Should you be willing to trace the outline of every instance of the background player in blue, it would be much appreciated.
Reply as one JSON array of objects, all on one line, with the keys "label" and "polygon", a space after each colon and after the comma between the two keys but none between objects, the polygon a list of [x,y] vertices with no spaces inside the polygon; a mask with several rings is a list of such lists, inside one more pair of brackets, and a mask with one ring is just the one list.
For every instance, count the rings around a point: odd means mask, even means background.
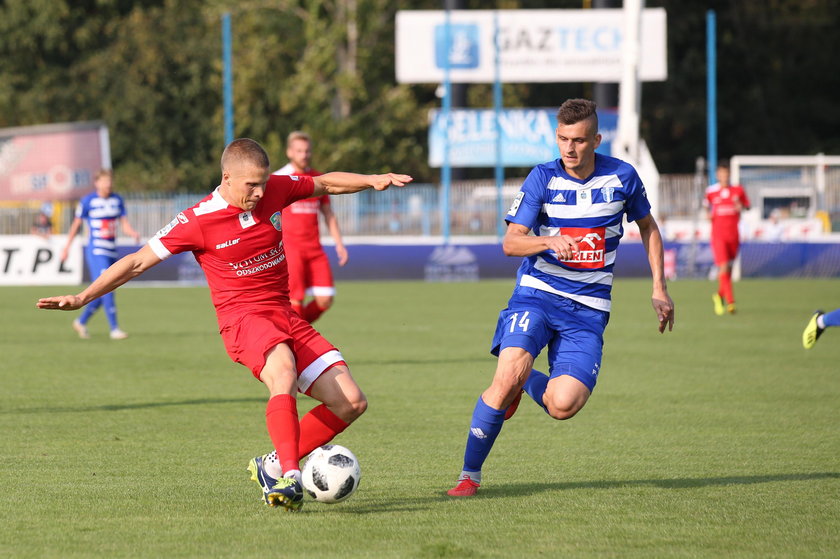
[{"label": "background player in blue", "polygon": [[[95,191],[82,198],[78,203],[75,216],[67,236],[67,242],[60,256],[62,261],[66,260],[72,242],[84,221],[88,230],[88,242],[85,249],[85,258],[92,280],[96,278],[117,260],[116,240],[118,223],[122,226],[123,232],[139,243],[140,235],[133,229],[126,216],[125,205],[122,197],[113,192],[113,179],[111,170],[101,170],[96,174],[94,183]],[[110,339],[125,339],[127,335],[118,325],[114,293],[109,293],[87,305],[78,319],[74,320],[73,327],[81,339],[88,339],[89,335],[86,324],[92,315],[104,304],[104,309],[110,328]]]},{"label": "background player in blue", "polygon": [[[612,270],[619,241],[623,234],[622,217],[637,223],[647,252],[653,279],[652,303],[659,322],[659,333],[674,326],[674,305],[668,293],[664,273],[662,240],[640,179],[632,166],[618,159],[594,153],[600,142],[595,103],[582,99],[570,99],[559,108],[556,138],[561,158],[532,169],[506,216],[508,227],[502,244],[505,255],[525,257],[518,271],[516,286],[506,308],[500,313],[491,351],[499,359],[491,385],[481,394],[474,409],[467,440],[463,468],[456,486],[447,493],[456,497],[473,496],[480,485],[482,467],[505,420],[514,414],[523,390],[554,419],[571,419],[586,403],[596,383],[601,364],[603,333],[609,319]],[[549,376],[532,369],[534,360],[543,348],[548,346]]]}]

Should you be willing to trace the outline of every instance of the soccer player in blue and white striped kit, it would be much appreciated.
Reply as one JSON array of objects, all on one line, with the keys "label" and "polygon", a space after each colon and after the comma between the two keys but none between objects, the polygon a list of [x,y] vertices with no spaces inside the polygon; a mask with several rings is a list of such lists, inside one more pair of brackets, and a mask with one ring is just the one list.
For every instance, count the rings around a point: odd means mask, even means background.
[{"label": "soccer player in blue and white striped kit", "polygon": [[[98,171],[94,179],[95,191],[83,197],[77,205],[75,216],[68,233],[66,244],[60,256],[61,261],[65,261],[72,243],[84,220],[88,230],[88,242],[85,249],[85,260],[92,279],[98,278],[101,273],[117,261],[118,256],[116,244],[117,224],[121,224],[124,233],[132,237],[139,243],[140,235],[133,229],[126,216],[125,204],[121,196],[113,192],[113,179],[111,170],[105,169]],[[73,321],[73,327],[81,339],[90,338],[86,325],[91,316],[104,304],[104,309],[110,328],[110,338],[117,340],[126,338],[127,334],[119,328],[114,293],[109,293],[93,301],[85,307],[80,317]]]},{"label": "soccer player in blue and white striped kit", "polygon": [[[622,160],[594,153],[601,141],[595,103],[584,99],[569,99],[558,110],[556,137],[561,159],[536,166],[529,174],[506,216],[508,226],[502,245],[507,256],[525,257],[517,273],[516,286],[506,308],[500,313],[490,352],[499,357],[492,384],[481,394],[474,409],[467,439],[463,469],[454,488],[447,493],[457,497],[474,496],[481,482],[481,469],[506,419],[514,415],[523,390],[554,419],[570,419],[584,406],[594,388],[601,365],[603,333],[609,319],[613,264],[621,236],[623,216],[637,224],[647,253],[653,279],[652,304],[657,316],[659,333],[673,329],[675,307],[667,290],[664,274],[662,239],[641,181],[633,167]],[[548,346],[549,375],[532,369],[536,356]]]}]

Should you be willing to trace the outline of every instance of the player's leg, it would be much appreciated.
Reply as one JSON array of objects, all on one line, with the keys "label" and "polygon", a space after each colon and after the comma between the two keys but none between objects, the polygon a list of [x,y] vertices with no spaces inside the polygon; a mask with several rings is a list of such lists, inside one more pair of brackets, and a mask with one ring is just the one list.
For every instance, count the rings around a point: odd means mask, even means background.
[{"label": "player's leg", "polygon": [[313,299],[304,307],[304,319],[311,323],[318,319],[324,312],[330,308],[333,302],[335,292],[334,283],[327,255],[322,249],[312,254],[306,259],[307,273],[307,293],[312,295]]},{"label": "player's leg", "polygon": [[609,319],[609,313],[593,309],[572,301],[564,300],[562,314],[557,314],[557,322],[558,332],[548,345],[548,356],[550,367],[550,375],[543,398],[546,411],[555,419],[562,420],[571,418],[583,408],[595,386],[600,369],[603,349],[603,334]]},{"label": "player's leg", "polygon": [[313,384],[308,394],[322,403],[308,412],[300,421],[301,433],[298,456],[302,459],[318,447],[328,443],[367,410],[367,399],[353,378],[347,365],[341,361],[321,374]]},{"label": "player's leg", "polygon": [[474,408],[466,441],[463,467],[456,487],[447,492],[452,496],[472,496],[481,483],[481,470],[504,423],[506,410],[519,395],[532,370],[534,360],[550,335],[544,316],[534,309],[520,307],[515,309],[506,309],[500,314],[493,343],[493,352],[499,356],[492,384],[480,396]]},{"label": "player's leg", "polygon": [[724,237],[718,232],[713,232],[711,242],[715,266],[718,268],[718,288],[716,292],[712,297],[715,314],[719,316],[725,314],[725,301],[724,297],[726,278],[730,277],[730,273],[729,269],[730,265],[728,257]]},{"label": "player's leg", "polygon": [[304,310],[303,304],[306,296],[306,273],[305,262],[301,253],[291,245],[287,244],[285,247],[285,251],[289,277],[289,294],[292,307],[299,316],[303,316]]},{"label": "player's leg", "polygon": [[295,396],[297,391],[297,375],[295,358],[290,346],[291,340],[288,323],[289,311],[264,310],[252,312],[239,317],[222,327],[221,333],[227,352],[233,360],[248,367],[252,372],[268,389],[270,396],[265,413],[267,430],[276,452],[275,462],[265,462],[265,456],[257,456],[250,461],[248,468],[254,481],[261,485],[264,502],[271,506],[279,506],[292,511],[300,509],[303,499],[297,455],[297,449],[300,430]]},{"label": "player's leg", "polygon": [[[82,309],[82,313],[73,323],[73,327],[80,337],[84,339],[89,338],[89,336],[86,325],[90,318],[99,308],[103,303],[102,298],[97,298],[90,302]],[[90,248],[86,248],[84,255],[90,276],[92,281],[99,277],[103,271],[97,256],[95,256]]]},{"label": "player's leg", "polygon": [[840,326],[840,309],[825,313],[820,310],[816,311],[811,317],[802,335],[803,345],[804,349],[811,349],[824,332],[826,328]]}]

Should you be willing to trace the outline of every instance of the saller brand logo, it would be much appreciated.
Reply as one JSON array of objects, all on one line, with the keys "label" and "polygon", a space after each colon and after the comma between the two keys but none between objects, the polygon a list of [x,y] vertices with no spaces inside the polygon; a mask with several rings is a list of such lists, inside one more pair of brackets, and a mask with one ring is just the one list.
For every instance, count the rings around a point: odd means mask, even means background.
[{"label": "saller brand logo", "polygon": [[581,238],[578,242],[578,251],[569,260],[561,259],[560,261],[567,266],[580,269],[595,269],[604,267],[605,241],[605,227],[597,228],[562,228],[559,234],[567,235],[574,238]]},{"label": "saller brand logo", "polygon": [[237,244],[240,240],[240,238],[236,238],[236,239],[229,240],[222,243],[216,245],[215,249],[221,249],[229,247]]}]

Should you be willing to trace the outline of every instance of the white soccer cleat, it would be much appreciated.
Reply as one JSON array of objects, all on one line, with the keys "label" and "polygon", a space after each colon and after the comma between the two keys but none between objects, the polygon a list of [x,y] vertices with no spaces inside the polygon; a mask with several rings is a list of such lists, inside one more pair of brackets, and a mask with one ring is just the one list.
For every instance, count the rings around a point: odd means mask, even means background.
[{"label": "white soccer cleat", "polygon": [[74,320],[72,324],[74,331],[78,334],[79,338],[84,339],[89,339],[90,337],[89,333],[85,325],[78,321],[79,320]]},{"label": "white soccer cleat", "polygon": [[127,333],[118,328],[110,331],[110,338],[113,340],[120,340],[125,339],[129,336],[128,335]]}]

